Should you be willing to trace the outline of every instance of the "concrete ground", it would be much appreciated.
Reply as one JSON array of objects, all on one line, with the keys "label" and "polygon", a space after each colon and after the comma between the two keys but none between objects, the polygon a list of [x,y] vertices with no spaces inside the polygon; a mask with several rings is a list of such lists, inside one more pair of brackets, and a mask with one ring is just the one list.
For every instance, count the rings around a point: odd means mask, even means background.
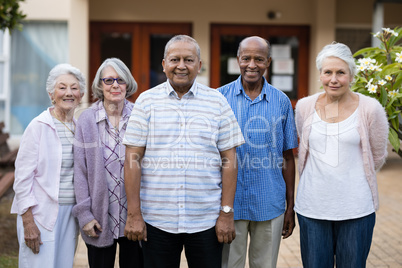
[{"label": "concrete ground", "polygon": [[[380,199],[380,208],[377,213],[376,222],[371,250],[368,258],[367,265],[368,268],[373,267],[379,268],[388,267],[393,268],[402,267],[402,227],[401,229],[402,215],[402,160],[391,152],[386,164],[377,175]],[[282,241],[277,266],[278,268],[291,267],[302,267],[299,243],[299,230],[297,225],[292,236]],[[84,268],[88,267],[86,252],[86,247],[82,240],[79,240],[78,249],[76,254],[74,268]],[[183,253],[181,268],[188,267]],[[117,263],[114,267],[119,267]],[[248,268],[248,262],[245,267]]]}]

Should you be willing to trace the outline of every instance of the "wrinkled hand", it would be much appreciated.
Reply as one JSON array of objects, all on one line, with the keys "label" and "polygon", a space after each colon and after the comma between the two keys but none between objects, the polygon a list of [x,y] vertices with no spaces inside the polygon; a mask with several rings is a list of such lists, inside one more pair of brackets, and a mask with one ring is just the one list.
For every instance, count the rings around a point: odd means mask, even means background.
[{"label": "wrinkled hand", "polygon": [[99,237],[98,232],[102,232],[102,230],[101,226],[96,219],[93,219],[93,220],[86,224],[83,228],[83,232],[89,237]]},{"label": "wrinkled hand", "polygon": [[283,239],[285,239],[292,235],[293,231],[295,227],[295,214],[293,209],[287,209],[284,216],[284,222],[283,226],[282,235]]},{"label": "wrinkled hand", "polygon": [[124,236],[125,236],[130,240],[137,241],[141,241],[142,240],[147,241],[147,232],[145,223],[141,215],[133,215],[128,214],[124,232]]},{"label": "wrinkled hand", "polygon": [[217,220],[215,228],[216,234],[219,242],[229,244],[235,239],[236,235],[234,221],[234,213],[228,213],[226,214],[222,212],[220,212],[220,214]]},{"label": "wrinkled hand", "polygon": [[37,226],[34,221],[34,220],[30,210],[26,214],[22,215],[23,224],[24,230],[24,236],[25,244],[31,249],[34,254],[38,254],[40,250],[40,245],[42,245],[43,244],[41,240],[41,234]]}]

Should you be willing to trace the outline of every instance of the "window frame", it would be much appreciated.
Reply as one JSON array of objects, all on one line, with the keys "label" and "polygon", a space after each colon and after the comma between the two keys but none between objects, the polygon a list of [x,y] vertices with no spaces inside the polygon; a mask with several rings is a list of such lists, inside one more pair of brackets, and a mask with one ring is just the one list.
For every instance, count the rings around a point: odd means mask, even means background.
[{"label": "window frame", "polygon": [[2,81],[3,92],[0,92],[0,102],[4,102],[4,119],[5,127],[3,131],[8,132],[10,125],[10,101],[11,103],[10,96],[10,73],[11,43],[11,36],[8,30],[0,31],[3,36],[2,42],[3,42],[2,46],[3,50],[0,54],[0,62],[4,64],[3,72],[0,81]]}]

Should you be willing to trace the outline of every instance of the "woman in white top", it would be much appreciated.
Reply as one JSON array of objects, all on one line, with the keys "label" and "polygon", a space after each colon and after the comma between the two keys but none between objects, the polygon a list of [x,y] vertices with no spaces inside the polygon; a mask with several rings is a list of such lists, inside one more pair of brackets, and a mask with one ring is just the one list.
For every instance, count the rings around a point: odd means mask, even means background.
[{"label": "woman in white top", "polygon": [[78,225],[72,214],[72,210],[75,200],[73,181],[74,172],[73,165],[73,146],[75,127],[74,112],[85,92],[85,79],[82,73],[76,68],[68,64],[59,64],[50,71],[46,84],[46,89],[53,105],[32,120],[26,129],[22,138],[15,165],[15,179],[14,186],[15,196],[10,213],[17,213],[17,232],[19,244],[19,267],[40,268],[73,268],[74,255],[77,243],[78,231]]},{"label": "woman in white top", "polygon": [[300,178],[295,207],[299,219],[301,252],[304,267],[333,268],[335,262],[337,267],[365,267],[371,244],[375,220],[375,212],[378,208],[378,196],[376,172],[384,163],[387,153],[388,122],[384,109],[377,100],[351,91],[350,87],[354,78],[356,67],[351,51],[345,44],[334,43],[324,47],[317,57],[316,62],[324,92],[302,99],[296,104],[296,124],[300,140],[299,151],[299,166]]}]

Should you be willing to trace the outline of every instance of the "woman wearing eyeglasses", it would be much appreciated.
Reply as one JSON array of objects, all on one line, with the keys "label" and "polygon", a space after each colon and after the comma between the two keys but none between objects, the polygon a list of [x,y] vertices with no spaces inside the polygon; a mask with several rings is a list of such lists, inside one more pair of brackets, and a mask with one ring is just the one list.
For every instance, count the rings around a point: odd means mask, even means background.
[{"label": "woman wearing eyeglasses", "polygon": [[92,86],[93,96],[99,99],[91,107],[82,113],[78,120],[74,146],[75,174],[74,185],[77,203],[72,212],[78,219],[82,237],[86,244],[88,251],[88,259],[90,267],[103,268],[114,267],[117,242],[119,245],[119,263],[121,268],[130,267],[142,267],[142,255],[139,243],[127,239],[124,235],[124,231],[127,215],[127,203],[124,185],[124,170],[125,148],[122,142],[133,105],[125,99],[136,93],[137,84],[126,65],[120,60],[116,58],[109,58],[104,61],[97,71]]}]

